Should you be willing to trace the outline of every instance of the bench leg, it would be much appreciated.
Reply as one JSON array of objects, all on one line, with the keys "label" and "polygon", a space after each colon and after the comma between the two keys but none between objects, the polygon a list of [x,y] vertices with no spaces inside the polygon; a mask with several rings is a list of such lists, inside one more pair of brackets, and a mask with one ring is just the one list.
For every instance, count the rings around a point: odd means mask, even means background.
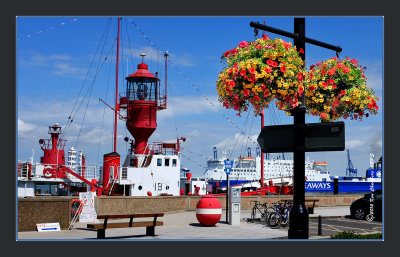
[{"label": "bench leg", "polygon": [[97,232],[97,239],[105,239],[105,229],[98,229]]},{"label": "bench leg", "polygon": [[147,226],[146,229],[146,236],[155,236],[155,227],[153,226]]}]

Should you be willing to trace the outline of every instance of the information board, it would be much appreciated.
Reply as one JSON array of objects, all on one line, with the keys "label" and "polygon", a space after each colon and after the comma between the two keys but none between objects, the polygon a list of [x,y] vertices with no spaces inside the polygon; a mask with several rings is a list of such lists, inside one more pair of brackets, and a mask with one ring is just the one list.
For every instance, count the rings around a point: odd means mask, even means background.
[{"label": "information board", "polygon": [[94,204],[95,196],[95,192],[80,192],[79,194],[79,198],[82,203],[83,203],[83,207],[81,213],[79,217],[79,222],[95,222],[97,219],[97,215]]}]

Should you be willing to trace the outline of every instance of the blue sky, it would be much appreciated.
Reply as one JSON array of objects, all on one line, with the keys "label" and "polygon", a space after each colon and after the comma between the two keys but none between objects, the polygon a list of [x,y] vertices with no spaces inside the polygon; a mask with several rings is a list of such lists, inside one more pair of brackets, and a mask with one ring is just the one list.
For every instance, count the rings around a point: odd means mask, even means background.
[{"label": "blue sky", "polygon": [[[207,157],[212,156],[212,148],[216,146],[220,155],[223,149],[229,150],[231,158],[247,154],[247,146],[255,155],[256,142],[261,126],[260,118],[245,112],[240,119],[234,111],[225,109],[217,100],[216,82],[218,74],[224,66],[220,58],[224,52],[237,46],[240,41],[254,41],[254,30],[248,25],[253,21],[289,31],[293,31],[293,17],[143,17],[123,17],[121,24],[121,47],[119,82],[119,93],[125,92],[125,77],[135,71],[140,60],[139,53],[146,52],[145,61],[152,73],[159,72],[164,86],[164,51],[168,49],[170,64],[168,68],[168,109],[158,112],[158,128],[150,138],[149,142],[174,141],[177,137],[186,137],[187,141],[183,145],[182,165],[192,170],[195,175],[202,175]],[[93,165],[101,162],[103,154],[112,152],[112,140],[113,112],[97,99],[102,98],[113,106],[115,97],[115,66],[116,48],[114,44],[116,36],[117,17],[17,17],[17,70],[18,160],[29,160],[34,149],[34,161],[38,162],[42,152],[37,141],[41,138],[48,138],[48,126],[58,122],[61,126],[65,125],[75,103],[80,108],[65,136],[67,143],[66,149],[74,147],[82,150],[87,157],[86,163]],[[350,150],[351,158],[360,175],[364,176],[369,164],[369,153],[375,153],[375,160],[382,155],[383,106],[383,17],[306,17],[306,36],[311,38],[342,47],[341,59],[347,56],[357,59],[361,65],[366,66],[367,86],[372,87],[379,98],[379,113],[362,121],[344,120],[346,125],[346,148]],[[347,152],[329,152],[306,153],[306,157],[318,161],[327,161],[329,170],[336,175],[344,175],[347,164]],[[333,51],[306,44],[306,67],[336,55]],[[265,111],[265,125],[292,124],[294,119],[273,107]],[[128,147],[123,138],[130,135],[123,122],[119,120],[117,151],[125,157]],[[317,118],[306,116],[306,123],[319,122]],[[280,36],[267,33],[272,38]],[[293,154],[285,154],[289,159]],[[86,91],[88,98],[83,99]],[[289,38],[281,37],[288,42]]]}]

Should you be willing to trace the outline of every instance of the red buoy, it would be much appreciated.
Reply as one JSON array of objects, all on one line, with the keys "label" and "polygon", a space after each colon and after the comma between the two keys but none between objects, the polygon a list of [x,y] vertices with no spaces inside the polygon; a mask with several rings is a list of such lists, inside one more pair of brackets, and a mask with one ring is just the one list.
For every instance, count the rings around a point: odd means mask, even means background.
[{"label": "red buoy", "polygon": [[198,202],[196,206],[196,217],[197,219],[202,225],[207,226],[213,226],[218,223],[222,215],[222,208],[220,203],[218,199],[212,195],[204,195]]}]

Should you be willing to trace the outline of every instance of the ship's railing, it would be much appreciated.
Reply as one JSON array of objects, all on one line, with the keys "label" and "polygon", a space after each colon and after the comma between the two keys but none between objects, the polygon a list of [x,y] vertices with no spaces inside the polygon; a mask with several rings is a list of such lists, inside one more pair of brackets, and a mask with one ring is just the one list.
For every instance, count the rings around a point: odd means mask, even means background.
[{"label": "ship's railing", "polygon": [[[28,178],[29,175],[32,178],[47,178],[51,177],[64,178],[66,177],[75,182],[80,182],[80,180],[68,172],[64,172],[59,165],[55,164],[47,164],[24,162],[18,162],[18,166],[17,173],[18,178]],[[100,180],[101,176],[100,171],[97,166],[92,166],[88,165],[83,167],[78,165],[70,166],[67,165],[67,167],[79,175],[83,177],[88,180],[95,179]],[[52,171],[53,175],[46,173],[47,170]]]},{"label": "ship's railing", "polygon": [[158,142],[154,142],[148,145],[148,147],[152,154],[157,154],[172,155],[176,155],[178,154],[178,150],[177,143],[168,143]]}]

